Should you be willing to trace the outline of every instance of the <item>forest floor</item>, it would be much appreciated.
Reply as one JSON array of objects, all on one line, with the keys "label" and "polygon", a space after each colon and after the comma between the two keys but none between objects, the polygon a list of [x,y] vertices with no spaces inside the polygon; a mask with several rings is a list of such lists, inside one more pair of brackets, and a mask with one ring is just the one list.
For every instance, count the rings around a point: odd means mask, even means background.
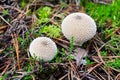
[{"label": "forest floor", "polygon": [[[120,80],[120,0],[111,0],[113,1],[108,0],[104,1],[100,0],[99,2],[93,2],[89,0],[81,0],[81,2],[77,2],[70,0],[35,0],[1,0],[0,3],[0,80]],[[61,24],[63,19],[68,15],[74,12],[80,12],[85,13],[92,17],[95,21],[97,25],[97,32],[95,36],[90,40],[84,43],[81,47],[88,51],[87,56],[82,58],[85,62],[84,64],[78,65],[76,62],[78,61],[71,55],[75,53],[74,52],[75,48],[80,46],[74,46],[72,42],[66,39],[63,35],[61,29]],[[29,46],[33,39],[34,39],[41,36],[45,36],[49,37],[57,44],[58,50],[57,54],[53,60],[48,62],[44,62],[44,61],[39,62],[32,58],[29,53]],[[81,55],[77,55],[77,57],[81,57]]]}]

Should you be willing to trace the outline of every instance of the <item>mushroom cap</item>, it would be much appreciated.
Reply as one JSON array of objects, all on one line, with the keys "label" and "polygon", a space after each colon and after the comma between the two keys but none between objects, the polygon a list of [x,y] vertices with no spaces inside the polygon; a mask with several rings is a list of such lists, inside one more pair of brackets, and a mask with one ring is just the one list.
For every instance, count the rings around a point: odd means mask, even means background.
[{"label": "mushroom cap", "polygon": [[32,57],[39,61],[39,60],[48,61],[52,60],[55,56],[57,53],[57,47],[55,43],[49,38],[45,37],[39,37],[35,39],[31,42],[29,49],[29,51]]},{"label": "mushroom cap", "polygon": [[74,38],[74,43],[77,44],[81,45],[85,42],[91,39],[96,33],[97,28],[96,25],[95,21],[89,16],[87,14],[83,13],[75,12],[77,13],[73,13],[69,15],[66,17],[65,18],[62,23],[61,25],[62,31],[62,32],[67,39],[70,40],[73,36]]}]

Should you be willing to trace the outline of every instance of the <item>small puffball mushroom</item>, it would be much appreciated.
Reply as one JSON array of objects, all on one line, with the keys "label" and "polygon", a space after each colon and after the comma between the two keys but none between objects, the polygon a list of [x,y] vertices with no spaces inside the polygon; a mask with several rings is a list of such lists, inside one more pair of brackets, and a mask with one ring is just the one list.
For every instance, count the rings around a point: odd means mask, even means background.
[{"label": "small puffball mushroom", "polygon": [[35,39],[31,42],[29,49],[29,51],[32,57],[39,61],[39,60],[48,61],[52,60],[55,56],[57,53],[57,47],[55,43],[49,38],[45,37],[39,37]]},{"label": "small puffball mushroom", "polygon": [[75,44],[79,44],[81,47],[83,43],[91,39],[96,33],[97,28],[96,25],[95,21],[89,16],[87,14],[83,13],[75,12],[77,13],[73,13],[69,15],[66,17],[65,18],[62,23],[61,25],[62,31],[62,32],[67,39],[70,40],[73,36],[74,38],[74,42]]}]

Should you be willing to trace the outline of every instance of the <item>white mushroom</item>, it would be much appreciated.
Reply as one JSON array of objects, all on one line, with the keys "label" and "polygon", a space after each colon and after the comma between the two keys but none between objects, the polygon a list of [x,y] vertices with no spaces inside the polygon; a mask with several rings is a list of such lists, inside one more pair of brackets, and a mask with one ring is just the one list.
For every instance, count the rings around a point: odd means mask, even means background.
[{"label": "white mushroom", "polygon": [[39,37],[35,39],[31,42],[29,49],[29,51],[32,57],[39,61],[39,60],[48,61],[52,60],[55,56],[57,53],[57,47],[55,43],[49,38],[45,37]]},{"label": "white mushroom", "polygon": [[95,21],[89,16],[87,14],[83,13],[75,12],[77,13],[73,13],[67,16],[63,21],[61,25],[62,29],[62,31],[65,37],[69,40],[73,37],[74,37],[74,42],[75,44],[79,44],[81,47],[83,43],[91,39],[96,33],[97,28],[96,25]]}]

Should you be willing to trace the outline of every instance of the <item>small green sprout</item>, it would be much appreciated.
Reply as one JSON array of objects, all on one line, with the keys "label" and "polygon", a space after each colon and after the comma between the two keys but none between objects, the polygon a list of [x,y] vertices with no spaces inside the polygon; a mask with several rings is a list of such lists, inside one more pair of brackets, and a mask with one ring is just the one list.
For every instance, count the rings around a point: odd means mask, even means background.
[{"label": "small green sprout", "polygon": [[8,8],[7,10],[3,10],[3,16],[9,15],[8,14]]},{"label": "small green sprout", "polygon": [[90,65],[94,63],[89,59],[90,58],[85,57],[86,62],[87,60],[87,65]]},{"label": "small green sprout", "polygon": [[22,0],[20,4],[21,8],[24,9],[24,8],[27,4],[28,3],[24,0]]},{"label": "small green sprout", "polygon": [[69,50],[71,54],[73,50],[74,45],[73,47],[74,41],[74,37],[72,37],[70,41],[70,47]]},{"label": "small green sprout", "polygon": [[68,61],[69,60],[73,60],[74,58],[75,57],[71,54],[67,56]]}]

